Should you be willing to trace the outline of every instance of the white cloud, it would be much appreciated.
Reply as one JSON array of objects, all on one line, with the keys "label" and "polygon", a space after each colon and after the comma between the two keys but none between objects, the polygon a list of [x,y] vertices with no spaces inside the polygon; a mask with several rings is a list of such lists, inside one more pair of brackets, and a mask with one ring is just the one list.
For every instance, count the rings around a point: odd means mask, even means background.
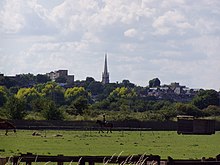
[{"label": "white cloud", "polygon": [[201,53],[206,55],[209,61],[216,60],[220,60],[220,56],[218,54],[220,51],[220,46],[219,48],[220,42],[220,38],[219,36],[215,36],[207,35],[209,36],[203,35],[205,36],[202,36],[188,40],[187,42],[193,47],[194,51]]},{"label": "white cloud", "polygon": [[0,31],[7,33],[15,33],[17,32],[23,28],[25,24],[25,20],[23,16],[22,9],[22,4],[23,4],[22,0],[7,0],[4,5],[3,10],[0,11]]},{"label": "white cloud", "polygon": [[81,79],[91,75],[99,81],[103,67],[103,56],[106,51],[109,55],[109,68],[112,81],[119,81],[126,78],[135,83],[145,86],[152,77],[158,77],[164,82],[180,81],[181,84],[185,83],[190,86],[208,87],[219,88],[220,80],[213,75],[218,75],[219,66],[220,24],[220,2],[217,0],[201,0],[200,2],[184,0],[139,0],[135,1],[131,0],[80,0],[76,1],[68,0],[55,0],[51,1],[35,0],[26,1],[24,0],[4,0],[0,2],[0,32],[1,36],[0,41],[0,71],[6,74],[11,74],[32,72],[37,73],[47,72],[64,67],[70,70],[70,72],[75,74],[76,79]]},{"label": "white cloud", "polygon": [[129,29],[124,32],[124,36],[127,37],[135,37],[137,34],[137,30],[133,28],[131,29]]},{"label": "white cloud", "polygon": [[186,20],[186,19],[183,14],[175,10],[173,11],[167,11],[164,15],[160,16],[153,22],[153,26],[156,30],[155,34],[165,35],[171,33],[171,32],[173,33],[177,32],[184,33],[185,28],[186,30],[192,27]]},{"label": "white cloud", "polygon": [[219,21],[215,20],[214,20],[211,18],[199,18],[196,22],[194,27],[196,31],[197,29],[199,33],[203,35],[206,35],[211,33],[214,34],[217,32],[219,34],[220,29],[220,25]]},{"label": "white cloud", "polygon": [[99,37],[90,32],[87,32],[83,35],[82,40],[87,42],[94,43],[98,44],[101,43],[100,39],[98,38]]},{"label": "white cloud", "polygon": [[120,44],[120,49],[125,53],[130,51],[131,52],[135,51],[136,50],[138,46],[134,44],[128,43],[122,43],[124,44]]}]

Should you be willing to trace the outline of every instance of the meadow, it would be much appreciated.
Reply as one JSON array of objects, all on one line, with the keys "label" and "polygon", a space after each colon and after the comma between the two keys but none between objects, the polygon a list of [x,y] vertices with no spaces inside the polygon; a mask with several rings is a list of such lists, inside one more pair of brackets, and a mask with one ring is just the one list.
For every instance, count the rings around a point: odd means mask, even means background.
[{"label": "meadow", "polygon": [[8,136],[4,135],[4,131],[0,129],[0,157],[24,154],[28,152],[39,155],[55,155],[62,154],[66,156],[104,156],[119,155],[148,154],[160,155],[163,160],[170,156],[175,159],[187,159],[191,158],[195,159],[199,159],[204,156],[207,158],[210,157],[214,157],[220,153],[220,147],[219,143],[220,135],[220,131],[213,135],[179,135],[173,131],[115,131],[112,133],[99,133],[96,131],[66,131],[56,130],[38,131],[42,136],[32,136],[33,130],[17,130],[16,134],[10,132]]}]

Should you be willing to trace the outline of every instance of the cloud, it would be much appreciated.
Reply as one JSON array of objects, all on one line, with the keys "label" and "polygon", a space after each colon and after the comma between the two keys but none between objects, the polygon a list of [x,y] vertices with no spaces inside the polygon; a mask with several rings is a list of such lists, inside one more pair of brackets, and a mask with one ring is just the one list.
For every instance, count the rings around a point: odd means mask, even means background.
[{"label": "cloud", "polygon": [[218,89],[219,80],[214,75],[218,74],[219,49],[220,41],[219,37],[220,33],[220,2],[217,0],[201,0],[200,2],[184,0],[139,0],[135,1],[131,0],[80,0],[76,1],[68,0],[56,0],[52,1],[34,0],[27,1],[23,0],[5,0],[0,2],[0,54],[1,58],[0,63],[0,71],[6,74],[17,74],[17,72],[25,73],[29,72],[38,73],[42,73],[62,68],[69,69],[69,72],[75,74],[76,79],[82,79],[87,76],[91,76],[99,80],[103,69],[103,59],[106,51],[108,54],[110,77],[111,81],[120,81],[125,78],[137,84],[145,86],[148,81],[155,77],[159,77],[161,81],[169,83],[173,81],[179,81],[194,87],[198,86],[206,88],[211,87]]},{"label": "cloud", "polygon": [[220,60],[220,56],[217,55],[220,50],[219,43],[220,45],[220,37],[211,35],[205,35],[195,38],[189,39],[187,42],[193,47],[194,51],[198,52],[202,54],[205,54],[207,58],[205,59],[210,61],[215,60]]},{"label": "cloud", "polygon": [[137,34],[137,29],[136,31],[133,27],[132,29],[128,29],[128,30],[124,32],[124,36],[127,37],[135,37]]},{"label": "cloud", "polygon": [[22,0],[7,0],[5,3],[3,8],[0,12],[0,30],[1,32],[10,33],[15,33],[22,29],[23,28],[25,24],[25,20],[22,13]]},{"label": "cloud", "polygon": [[193,27],[186,20],[186,19],[183,14],[175,10],[173,11],[167,11],[164,15],[160,16],[154,21],[152,26],[156,29],[155,34],[164,35],[168,35],[166,34],[178,32],[181,33],[185,33],[185,29],[186,30]]}]

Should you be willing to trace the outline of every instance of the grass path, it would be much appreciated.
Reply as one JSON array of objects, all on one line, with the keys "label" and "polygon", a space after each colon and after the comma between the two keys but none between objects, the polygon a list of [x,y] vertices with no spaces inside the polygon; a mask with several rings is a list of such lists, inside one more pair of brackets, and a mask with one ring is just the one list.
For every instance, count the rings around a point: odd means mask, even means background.
[{"label": "grass path", "polygon": [[[131,132],[126,131],[122,132],[117,131],[110,134],[86,131],[43,131],[39,131],[43,137],[37,136],[32,136],[33,131],[25,130],[18,130],[17,134],[9,133],[9,137],[4,135],[4,131],[0,130],[0,156],[9,156],[29,152],[40,155],[55,155],[62,154],[66,156],[100,155],[104,156],[118,155],[121,153],[122,155],[141,154],[152,154],[159,155],[165,159],[170,156],[176,159],[179,158],[200,158],[204,156],[207,157],[214,157],[220,153],[220,131],[213,135],[179,135],[175,132],[168,132],[162,131],[154,132],[150,131],[142,132],[137,131]],[[62,137],[54,137],[58,134],[62,134]]]}]

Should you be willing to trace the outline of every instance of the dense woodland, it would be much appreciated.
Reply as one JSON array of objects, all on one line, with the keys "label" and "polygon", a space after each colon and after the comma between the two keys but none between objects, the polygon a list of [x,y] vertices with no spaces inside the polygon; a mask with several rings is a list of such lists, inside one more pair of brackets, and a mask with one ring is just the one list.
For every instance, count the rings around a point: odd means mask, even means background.
[{"label": "dense woodland", "polygon": [[24,74],[19,76],[19,80],[13,80],[6,77],[1,77],[0,82],[0,114],[1,118],[10,119],[46,120],[92,120],[101,119],[104,113],[106,116],[107,120],[139,120],[143,121],[152,120],[158,120],[162,121],[169,120],[174,120],[177,115],[192,115],[196,117],[215,117],[220,116],[219,97],[219,93],[214,90],[200,90],[191,102],[184,103],[180,102],[176,102],[171,99],[167,100],[162,100],[152,97],[145,97],[148,87],[155,87],[159,85],[158,78],[149,81],[146,87],[137,86],[128,80],[124,80],[120,83],[110,83],[105,85],[91,77],[87,77],[86,80],[80,81],[76,81],[72,84],[65,86],[60,85],[60,83],[64,83],[64,79],[58,79],[53,83],[46,75],[39,75],[35,76],[31,74]]}]

